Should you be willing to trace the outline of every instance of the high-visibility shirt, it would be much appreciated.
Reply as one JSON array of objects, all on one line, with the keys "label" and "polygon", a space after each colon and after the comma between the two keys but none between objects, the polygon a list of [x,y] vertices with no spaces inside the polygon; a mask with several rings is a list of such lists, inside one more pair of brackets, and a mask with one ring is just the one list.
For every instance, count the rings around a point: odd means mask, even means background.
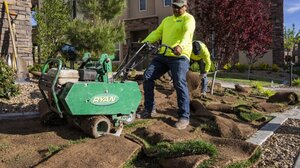
[{"label": "high-visibility shirt", "polygon": [[[164,18],[162,22],[157,28],[157,29],[150,33],[142,42],[148,42],[153,43],[159,40],[162,40],[162,44],[165,44],[173,48],[178,45],[182,48],[182,53],[181,55],[185,56],[189,59],[190,56],[192,51],[192,44],[193,36],[195,28],[195,21],[194,17],[190,14],[186,12],[182,15],[177,17],[173,15],[168,17]],[[167,49],[165,56],[177,56],[169,49]],[[162,47],[160,50],[160,54],[164,53],[166,47]]]},{"label": "high-visibility shirt", "polygon": [[195,41],[198,42],[200,44],[201,48],[200,53],[197,55],[195,55],[192,51],[191,55],[191,59],[197,61],[201,60],[202,58],[203,60],[203,61],[205,64],[205,71],[208,72],[209,72],[211,65],[210,53],[206,45],[203,43],[199,41]]}]

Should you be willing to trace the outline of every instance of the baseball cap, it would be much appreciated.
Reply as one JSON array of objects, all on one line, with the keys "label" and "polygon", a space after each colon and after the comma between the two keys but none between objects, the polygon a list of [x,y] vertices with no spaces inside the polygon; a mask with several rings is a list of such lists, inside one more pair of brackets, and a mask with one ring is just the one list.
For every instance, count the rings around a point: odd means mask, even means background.
[{"label": "baseball cap", "polygon": [[199,55],[201,51],[201,44],[200,46],[201,42],[199,41],[193,41],[192,44],[193,49],[192,50],[195,55]]},{"label": "baseball cap", "polygon": [[179,7],[183,7],[181,6],[187,5],[187,0],[173,0],[172,6],[173,5],[178,6]]}]

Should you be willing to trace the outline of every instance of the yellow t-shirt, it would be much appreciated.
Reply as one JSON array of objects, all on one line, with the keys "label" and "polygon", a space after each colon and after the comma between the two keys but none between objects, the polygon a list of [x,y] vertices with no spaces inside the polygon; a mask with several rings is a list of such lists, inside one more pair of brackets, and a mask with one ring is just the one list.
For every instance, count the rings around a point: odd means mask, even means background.
[{"label": "yellow t-shirt", "polygon": [[[182,53],[181,55],[185,56],[189,59],[190,56],[192,51],[192,44],[193,36],[195,28],[195,20],[193,16],[186,12],[184,14],[178,17],[173,16],[169,16],[164,19],[163,20],[161,24],[157,27],[157,29],[150,33],[142,42],[148,42],[153,43],[159,40],[162,40],[162,44],[165,44],[173,48],[174,47],[178,45],[182,48]],[[168,49],[165,55],[166,56],[177,56],[169,49]],[[165,50],[164,46],[160,49],[160,53],[163,53]]]}]

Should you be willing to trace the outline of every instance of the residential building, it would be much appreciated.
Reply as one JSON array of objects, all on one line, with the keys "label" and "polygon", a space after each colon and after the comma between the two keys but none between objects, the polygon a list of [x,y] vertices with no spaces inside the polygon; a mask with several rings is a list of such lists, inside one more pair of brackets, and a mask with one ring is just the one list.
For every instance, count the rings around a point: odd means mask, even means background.
[{"label": "residential building", "polygon": [[[131,42],[136,42],[140,41],[146,37],[149,33],[155,29],[166,16],[172,15],[172,0],[126,0],[126,5],[127,7],[121,19],[123,19],[125,23],[126,38],[126,42],[116,45],[116,52],[118,59],[118,61],[123,59],[127,52],[128,47]],[[272,37],[273,41],[271,50],[263,57],[263,59],[259,60],[258,63],[264,62],[270,64],[284,65],[284,58],[283,35],[283,0],[271,0],[272,3],[271,8],[271,17],[273,25],[273,35]],[[76,0],[70,0],[73,10],[73,16],[78,17],[76,6]],[[238,61],[242,63],[247,63],[246,57],[240,52]],[[195,8],[195,4],[196,0],[189,0],[189,8],[191,9]],[[201,31],[201,28],[197,28],[195,34],[195,39],[201,40],[201,38],[198,31]],[[40,3],[40,0],[32,0],[34,4]],[[192,10],[190,11],[192,14],[198,11]]]},{"label": "residential building", "polygon": [[[172,9],[171,5],[173,0],[127,0],[127,8],[124,17],[126,28],[126,36],[130,41],[135,42],[140,40],[146,37],[146,35],[156,28],[164,17],[172,14]],[[284,59],[283,36],[283,0],[271,0],[271,17],[273,25],[273,30],[272,37],[273,41],[272,48],[258,63],[264,62],[270,64],[284,65]],[[243,52],[240,52],[239,57],[239,62],[244,63],[248,63],[245,56],[244,57]],[[189,9],[195,9],[196,1],[194,0],[189,0]],[[201,38],[198,31],[201,31],[201,28],[197,27],[194,38],[201,40]],[[191,13],[193,14],[197,12],[196,10],[192,10]],[[126,51],[126,44],[124,49]]]}]

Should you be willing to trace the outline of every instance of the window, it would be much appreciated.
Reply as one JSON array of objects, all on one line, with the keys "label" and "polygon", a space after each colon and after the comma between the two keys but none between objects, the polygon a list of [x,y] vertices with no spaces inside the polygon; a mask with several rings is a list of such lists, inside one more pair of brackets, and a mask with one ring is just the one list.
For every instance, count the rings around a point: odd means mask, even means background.
[{"label": "window", "polygon": [[174,0],[164,0],[164,7],[167,7],[172,5],[172,1]]},{"label": "window", "polygon": [[120,51],[121,43],[117,43],[115,46],[115,59],[112,61],[120,61],[120,53],[121,55]]},{"label": "window", "polygon": [[145,11],[147,6],[146,7],[147,3],[147,0],[139,0],[139,11]]}]

